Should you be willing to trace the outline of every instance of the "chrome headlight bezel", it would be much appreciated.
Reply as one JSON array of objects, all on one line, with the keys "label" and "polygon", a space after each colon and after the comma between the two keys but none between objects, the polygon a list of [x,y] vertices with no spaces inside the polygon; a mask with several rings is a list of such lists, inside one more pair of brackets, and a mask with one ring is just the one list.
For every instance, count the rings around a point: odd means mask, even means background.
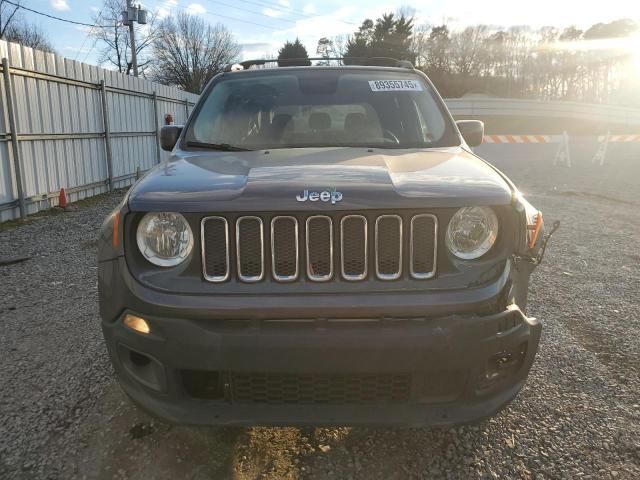
[{"label": "chrome headlight bezel", "polygon": [[[472,206],[468,207],[463,207],[456,211],[449,221],[445,237],[445,242],[450,253],[462,260],[474,260],[480,258],[490,251],[496,241],[499,231],[499,221],[497,215],[490,207]],[[471,248],[462,246],[461,242],[464,236],[469,237],[470,233],[468,228],[462,233],[460,229],[465,225],[465,221],[467,227],[470,225],[480,225],[483,231],[476,232],[476,235],[481,234],[479,238],[469,240],[476,244]]]},{"label": "chrome headlight bezel", "polygon": [[[181,264],[187,259],[193,250],[194,242],[194,236],[191,227],[185,217],[179,213],[173,212],[149,212],[143,216],[138,224],[136,234],[136,240],[139,251],[145,259],[156,266],[165,267],[173,267]],[[161,229],[160,235],[167,235],[166,241],[175,243],[175,255],[169,255],[164,254],[150,242],[154,239],[153,235],[149,230],[154,228],[153,222],[159,222],[165,225],[156,225],[156,227]],[[175,238],[176,235],[182,238]],[[155,240],[158,241],[157,234]],[[174,227],[169,229],[166,227]],[[172,248],[170,244],[168,248]]]}]

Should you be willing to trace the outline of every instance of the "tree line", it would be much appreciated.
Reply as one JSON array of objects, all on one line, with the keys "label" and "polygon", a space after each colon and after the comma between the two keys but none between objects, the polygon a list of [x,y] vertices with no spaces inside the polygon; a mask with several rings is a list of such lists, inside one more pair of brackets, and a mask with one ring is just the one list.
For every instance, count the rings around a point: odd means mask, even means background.
[{"label": "tree line", "polygon": [[562,29],[554,27],[534,28],[523,26],[500,29],[482,25],[469,26],[462,30],[452,32],[447,25],[414,25],[414,19],[404,13],[388,13],[374,21],[367,18],[353,35],[319,39],[316,54],[328,57],[344,57],[346,64],[359,62],[361,58],[386,57],[411,61],[417,68],[426,72],[444,97],[459,97],[469,93],[508,97],[594,102],[633,103],[639,104],[640,98],[637,94],[640,87],[640,42],[630,43],[631,38],[639,38],[640,26],[628,18],[596,24],[583,31],[573,26]]},{"label": "tree line", "polygon": [[[447,25],[416,25],[411,10],[406,9],[385,14],[375,20],[365,19],[352,34],[318,39],[315,56],[323,59],[316,64],[332,64],[335,57],[344,58],[339,62],[349,65],[391,58],[409,61],[429,76],[444,97],[457,97],[472,93],[508,97],[620,103],[639,103],[640,53],[624,47],[629,38],[640,33],[639,25],[628,19],[595,24],[583,31],[573,26],[562,29],[547,27],[536,29],[522,25],[505,29],[479,25],[452,32]],[[183,12],[162,18],[152,12],[147,25],[136,25],[138,67],[144,77],[199,94],[209,80],[227,64],[238,60],[242,50],[231,31],[221,23],[211,25],[199,17]],[[104,0],[103,6],[93,19],[97,26],[89,31],[99,55],[99,62],[124,74],[131,74],[131,50],[127,27],[122,25],[121,13],[125,8],[126,0]],[[52,52],[51,44],[39,28],[24,21],[17,8],[0,0],[0,37]],[[278,52],[279,66],[311,64],[306,47],[297,39],[286,42]],[[634,63],[638,71],[632,72]]]}]

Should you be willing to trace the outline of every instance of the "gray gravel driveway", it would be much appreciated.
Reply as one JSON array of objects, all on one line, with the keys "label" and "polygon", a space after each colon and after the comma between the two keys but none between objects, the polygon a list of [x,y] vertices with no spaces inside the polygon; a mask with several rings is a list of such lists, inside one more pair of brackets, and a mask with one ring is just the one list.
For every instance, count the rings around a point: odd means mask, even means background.
[{"label": "gray gravel driveway", "polygon": [[[545,263],[535,273],[531,288],[530,313],[545,322],[541,347],[527,385],[512,405],[494,418],[476,425],[444,430],[403,430],[352,428],[185,428],[157,422],[134,409],[114,382],[99,329],[96,286],[95,237],[103,217],[116,205],[122,194],[107,195],[64,214],[37,217],[15,228],[0,227],[0,257],[28,255],[29,261],[0,267],[0,479],[39,478],[131,478],[135,479],[276,478],[396,479],[415,478],[640,478],[640,247],[640,184],[636,170],[626,175],[605,175],[603,170],[584,166],[579,174],[506,155],[490,149],[485,152],[527,193],[530,201],[544,211],[546,220],[559,219],[563,224],[550,246]],[[637,187],[634,194],[629,194],[629,185]]]}]

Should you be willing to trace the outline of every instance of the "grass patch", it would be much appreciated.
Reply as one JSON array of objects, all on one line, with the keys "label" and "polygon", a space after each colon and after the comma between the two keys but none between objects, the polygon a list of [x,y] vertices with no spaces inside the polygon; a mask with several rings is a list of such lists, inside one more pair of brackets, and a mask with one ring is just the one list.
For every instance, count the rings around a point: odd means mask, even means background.
[{"label": "grass patch", "polygon": [[[28,215],[26,219],[20,219],[10,220],[0,223],[0,232],[17,228],[35,221],[41,218],[59,215],[65,213],[65,210],[56,206],[45,210],[41,210],[34,214]],[[80,209],[94,206],[102,202],[107,198],[115,196],[120,196],[125,194],[129,187],[117,189],[112,192],[108,192],[84,198],[69,204],[70,209]]]}]

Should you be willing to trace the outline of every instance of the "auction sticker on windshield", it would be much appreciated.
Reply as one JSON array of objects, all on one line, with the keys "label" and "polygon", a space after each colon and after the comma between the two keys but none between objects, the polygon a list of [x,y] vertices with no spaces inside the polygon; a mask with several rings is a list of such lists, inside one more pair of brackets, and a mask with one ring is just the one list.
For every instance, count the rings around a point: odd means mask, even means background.
[{"label": "auction sticker on windshield", "polygon": [[368,82],[372,91],[422,91],[422,86],[419,81],[411,80],[374,80]]}]

